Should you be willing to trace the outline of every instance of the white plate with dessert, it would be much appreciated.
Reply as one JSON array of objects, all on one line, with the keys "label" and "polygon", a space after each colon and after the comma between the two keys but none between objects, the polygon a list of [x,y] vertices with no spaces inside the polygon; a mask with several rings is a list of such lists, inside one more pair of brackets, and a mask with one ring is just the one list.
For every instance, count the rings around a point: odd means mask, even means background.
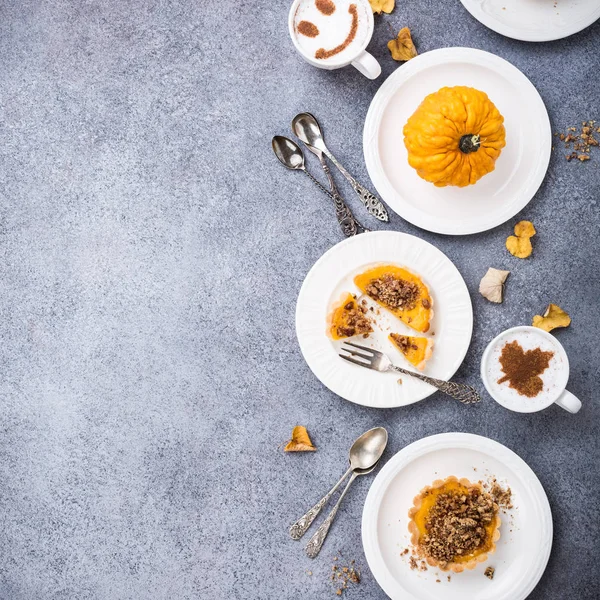
[{"label": "white plate with dessert", "polygon": [[389,460],[376,477],[368,493],[362,517],[362,536],[365,553],[371,572],[389,598],[401,600],[462,600],[466,598],[481,600],[524,600],[536,586],[546,567],[551,551],[553,530],[551,510],[543,487],[530,467],[516,454],[501,444],[488,438],[466,433],[445,433],[422,439],[406,447]]},{"label": "white plate with dessert", "polygon": [[472,306],[467,288],[458,270],[442,252],[424,240],[404,233],[382,231],[362,234],[344,240],[325,253],[308,272],[300,291],[296,312],[296,331],[303,356],[316,377],[333,392],[348,400],[365,406],[387,408],[407,405],[428,397],[437,389],[412,377],[391,372],[381,373],[346,362],[339,357],[343,342],[349,341],[382,351],[398,366],[444,380],[451,379],[461,364],[469,347],[473,324]]},{"label": "white plate with dessert", "polygon": [[511,38],[524,41],[539,42],[550,41],[564,38],[579,32],[592,24],[600,18],[600,2],[595,0],[460,0],[471,15],[484,25],[496,32]]},{"label": "white plate with dessert", "polygon": [[418,227],[438,233],[458,235],[478,233],[502,224],[523,209],[533,197],[544,179],[549,164],[552,142],[550,122],[541,96],[524,74],[504,59],[484,51],[466,48],[443,48],[419,55],[395,71],[378,90],[369,108],[363,134],[364,155],[369,174],[380,195],[395,212]]}]

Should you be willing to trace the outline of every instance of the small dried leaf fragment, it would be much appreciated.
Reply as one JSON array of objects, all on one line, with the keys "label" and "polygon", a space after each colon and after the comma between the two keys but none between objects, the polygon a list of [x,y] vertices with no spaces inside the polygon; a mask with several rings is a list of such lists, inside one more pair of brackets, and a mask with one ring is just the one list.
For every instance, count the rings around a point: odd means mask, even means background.
[{"label": "small dried leaf fragment", "polygon": [[570,316],[562,309],[558,305],[550,304],[547,308],[543,316],[537,315],[533,317],[532,325],[545,331],[549,332],[556,328],[565,327],[569,326],[571,322]]},{"label": "small dried leaf fragment", "polygon": [[530,238],[536,234],[536,231],[532,223],[528,221],[521,221],[515,225],[514,230],[515,235],[508,237],[506,241],[506,247],[511,254],[519,258],[526,258],[531,255],[533,249]]},{"label": "small dried leaf fragment", "polygon": [[287,444],[283,450],[287,452],[293,452],[316,451],[316,447],[312,443],[305,426],[294,426],[292,433],[292,439]]},{"label": "small dried leaf fragment", "polygon": [[417,56],[417,51],[412,40],[410,29],[407,27],[403,27],[395,39],[389,41],[387,45],[391,53],[393,59],[397,61],[407,61]]},{"label": "small dried leaf fragment", "polygon": [[377,14],[381,14],[382,11],[388,14],[392,12],[395,6],[395,0],[369,0],[373,13]]},{"label": "small dried leaf fragment", "polygon": [[501,303],[503,298],[503,286],[510,272],[508,271],[500,270],[490,267],[480,282],[479,291],[487,300],[497,303]]},{"label": "small dried leaf fragment", "polygon": [[532,237],[537,233],[533,225],[530,221],[521,221],[514,226],[514,232],[517,237],[523,237],[530,238]]}]

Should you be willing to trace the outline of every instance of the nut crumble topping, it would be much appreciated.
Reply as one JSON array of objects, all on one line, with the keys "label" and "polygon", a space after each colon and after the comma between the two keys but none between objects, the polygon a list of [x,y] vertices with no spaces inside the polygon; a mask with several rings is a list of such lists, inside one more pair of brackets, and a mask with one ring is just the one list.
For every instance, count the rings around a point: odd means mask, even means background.
[{"label": "nut crumble topping", "polygon": [[390,335],[396,343],[403,354],[405,354],[411,349],[418,350],[418,346],[410,341],[410,337],[394,333],[391,333]]},{"label": "nut crumble topping", "polygon": [[411,310],[415,307],[419,294],[419,286],[415,283],[386,274],[380,278],[372,280],[366,289],[366,293],[372,298],[393,309]]},{"label": "nut crumble topping", "polygon": [[438,559],[441,569],[461,555],[467,555],[489,542],[485,527],[494,519],[498,509],[491,495],[476,488],[472,488],[465,493],[443,493],[438,496],[435,503],[430,509],[425,526],[427,532],[421,539],[419,544],[425,555]]}]

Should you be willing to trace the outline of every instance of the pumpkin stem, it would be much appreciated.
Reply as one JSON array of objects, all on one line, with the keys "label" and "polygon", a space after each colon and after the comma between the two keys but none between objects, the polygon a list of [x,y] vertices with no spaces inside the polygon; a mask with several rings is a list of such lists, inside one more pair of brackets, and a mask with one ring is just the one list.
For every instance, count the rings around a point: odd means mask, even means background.
[{"label": "pumpkin stem", "polygon": [[459,143],[459,147],[460,151],[466,154],[473,152],[475,152],[479,149],[481,141],[479,134],[469,134],[461,136]]}]

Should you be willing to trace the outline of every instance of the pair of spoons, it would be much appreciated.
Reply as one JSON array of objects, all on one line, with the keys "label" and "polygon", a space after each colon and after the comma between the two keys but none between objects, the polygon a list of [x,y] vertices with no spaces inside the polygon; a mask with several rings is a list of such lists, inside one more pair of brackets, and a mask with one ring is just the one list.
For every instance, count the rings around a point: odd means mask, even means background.
[{"label": "pair of spoons", "polygon": [[379,199],[353,178],[331,153],[325,144],[322,131],[316,118],[311,113],[300,113],[292,120],[292,130],[311,152],[317,156],[326,175],[330,186],[329,191],[307,171],[303,152],[295,142],[283,136],[275,136],[272,141],[272,147],[277,157],[283,165],[292,170],[301,170],[325,193],[334,201],[337,219],[344,235],[349,237],[368,230],[357,221],[352,212],[342,198],[336,186],[325,158],[329,158],[342,174],[346,177],[365,206],[368,212],[380,220],[387,222],[389,218],[387,211]]},{"label": "pair of spoons", "polygon": [[359,476],[371,473],[377,465],[387,445],[388,437],[386,429],[382,427],[377,427],[362,434],[352,445],[349,456],[350,465],[347,471],[327,494],[304,515],[289,528],[290,536],[295,540],[299,540],[307,531],[321,510],[340,486],[347,476],[352,474],[349,480],[330,513],[319,527],[306,546],[306,554],[311,558],[315,558],[319,553],[343,499],[353,481]]}]

